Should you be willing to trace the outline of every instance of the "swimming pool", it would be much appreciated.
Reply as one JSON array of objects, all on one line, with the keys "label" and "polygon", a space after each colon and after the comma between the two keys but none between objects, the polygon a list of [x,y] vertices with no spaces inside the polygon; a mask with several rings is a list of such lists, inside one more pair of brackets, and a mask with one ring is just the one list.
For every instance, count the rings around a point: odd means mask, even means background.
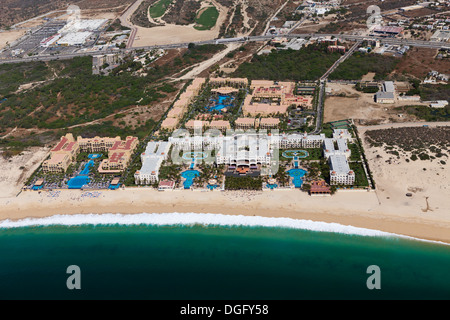
[{"label": "swimming pool", "polygon": [[94,161],[90,160],[84,167],[82,171],[76,176],[68,181],[68,188],[71,189],[81,189],[82,187],[90,182],[90,179],[88,175],[90,171],[90,168],[94,165]]},{"label": "swimming pool", "polygon": [[99,154],[89,154],[88,157],[90,159],[97,159],[101,157],[103,155]]},{"label": "swimming pool", "polygon": [[[214,110],[219,111],[225,108],[231,107],[233,106],[232,102],[233,102],[235,98],[231,96],[227,95],[218,95],[217,99],[211,99],[210,101],[215,103],[214,106],[210,107],[207,107],[208,111],[212,111]],[[228,99],[230,102],[231,103],[225,104],[225,103]]]},{"label": "swimming pool", "polygon": [[291,178],[293,178],[293,183],[296,189],[297,188],[301,188],[303,181],[301,178],[308,172],[302,169],[295,168],[287,171]]},{"label": "swimming pool", "polygon": [[194,178],[200,175],[200,172],[197,170],[187,170],[183,172],[182,171],[181,176],[186,179],[185,180],[183,183],[184,187],[184,189],[190,189],[193,183]]}]

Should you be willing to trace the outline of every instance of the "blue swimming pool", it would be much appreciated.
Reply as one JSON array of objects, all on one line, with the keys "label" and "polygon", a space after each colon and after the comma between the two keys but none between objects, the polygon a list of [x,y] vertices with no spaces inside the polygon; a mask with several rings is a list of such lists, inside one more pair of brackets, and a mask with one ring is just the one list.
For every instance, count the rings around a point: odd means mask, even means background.
[{"label": "blue swimming pool", "polygon": [[[213,106],[210,106],[206,108],[210,111],[214,111],[213,110],[219,111],[225,108],[231,107],[233,106],[232,102],[233,102],[235,98],[231,96],[227,95],[220,95],[216,98],[218,99],[212,99],[209,101],[213,102]],[[230,103],[226,104],[227,100]]]},{"label": "blue swimming pool", "polygon": [[90,159],[97,159],[101,157],[103,155],[99,154],[89,154],[88,157]]},{"label": "blue swimming pool", "polygon": [[108,189],[113,190],[115,190],[119,188],[121,184],[119,183],[114,185],[110,184],[108,188]]},{"label": "blue swimming pool", "polygon": [[209,190],[213,190],[219,186],[215,185],[212,185],[208,184],[207,187]]},{"label": "blue swimming pool", "polygon": [[81,189],[82,187],[90,182],[90,179],[88,175],[91,167],[94,165],[94,161],[90,160],[84,167],[82,171],[76,176],[68,181],[68,188],[71,189]]},{"label": "blue swimming pool", "polygon": [[301,188],[303,181],[301,178],[308,172],[302,169],[295,168],[287,171],[291,178],[293,178],[293,183],[296,189],[297,188]]},{"label": "blue swimming pool", "polygon": [[186,179],[185,180],[183,183],[184,189],[190,189],[193,183],[194,178],[200,175],[200,172],[197,170],[187,170],[183,172],[182,171],[181,176]]}]

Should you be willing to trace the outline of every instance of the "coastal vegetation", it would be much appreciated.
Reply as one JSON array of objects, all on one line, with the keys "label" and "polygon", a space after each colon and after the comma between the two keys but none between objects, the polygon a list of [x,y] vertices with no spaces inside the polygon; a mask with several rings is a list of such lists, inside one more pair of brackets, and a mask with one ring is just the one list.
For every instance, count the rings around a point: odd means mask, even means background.
[{"label": "coastal vegetation", "polygon": [[260,177],[239,177],[227,176],[225,179],[225,189],[228,190],[261,190],[262,188],[262,178]]},{"label": "coastal vegetation", "polygon": [[431,107],[421,105],[417,106],[412,105],[410,106],[405,106],[397,107],[396,110],[407,113],[413,115],[419,119],[422,119],[429,122],[434,121],[448,121],[450,118],[450,104],[443,108],[429,108]]},{"label": "coastal vegetation", "polygon": [[358,80],[368,73],[371,72],[375,73],[374,80],[379,80],[386,79],[389,74],[394,70],[396,65],[400,60],[397,58],[376,54],[368,54],[357,52],[355,53],[338,66],[334,72],[330,74],[329,78],[332,80]]},{"label": "coastal vegetation", "polygon": [[[164,78],[180,71],[188,66],[206,59],[224,47],[220,45],[201,45],[184,50],[181,54],[162,65],[156,64],[145,70],[146,76],[136,76],[129,69],[135,70],[139,65],[132,65],[129,60],[125,60],[125,66],[120,66],[108,76],[92,75],[92,57],[80,57],[69,60],[44,62],[33,62],[16,65],[5,64],[0,66],[0,134],[6,134],[10,128],[29,129],[27,136],[10,137],[1,141],[0,146],[23,147],[47,144],[51,138],[58,139],[62,131],[76,129],[69,127],[77,125],[85,127],[76,130],[95,133],[117,133],[121,135],[135,135],[143,137],[163,113],[152,112],[151,118],[131,126],[123,121],[113,125],[106,117],[120,113],[131,107],[141,106],[150,108],[178,89],[171,84],[163,83]],[[26,90],[18,90],[21,85],[34,84]],[[33,133],[36,128],[40,133]],[[43,134],[47,129],[49,133]],[[98,122],[90,125],[94,121]]]},{"label": "coastal vegetation", "polygon": [[449,157],[450,143],[450,128],[446,127],[438,127],[434,128],[428,127],[405,127],[403,128],[395,128],[380,130],[371,130],[366,132],[366,139],[369,144],[374,147],[384,147],[387,152],[394,155],[399,155],[399,152],[410,155],[410,160],[414,161],[419,160],[431,160],[442,158],[444,162]]},{"label": "coastal vegetation", "polygon": [[328,53],[326,45],[320,44],[316,44],[297,50],[286,50],[274,51],[266,55],[254,55],[251,62],[246,62],[240,65],[238,69],[234,72],[234,76],[247,78],[251,80],[255,79],[276,80],[282,81],[287,80],[299,81],[310,80],[317,80],[326,72],[341,55],[340,53]]}]

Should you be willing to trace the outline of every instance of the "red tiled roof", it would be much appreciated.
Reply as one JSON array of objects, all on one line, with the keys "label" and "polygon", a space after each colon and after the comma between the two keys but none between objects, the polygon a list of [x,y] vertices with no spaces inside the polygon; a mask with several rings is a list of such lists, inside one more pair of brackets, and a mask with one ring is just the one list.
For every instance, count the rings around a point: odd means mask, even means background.
[{"label": "red tiled roof", "polygon": [[62,137],[60,141],[51,151],[56,152],[61,150],[67,142],[69,140],[65,137]]},{"label": "red tiled roof", "polygon": [[109,159],[109,162],[117,162],[123,157],[125,153],[123,152],[114,152]]}]

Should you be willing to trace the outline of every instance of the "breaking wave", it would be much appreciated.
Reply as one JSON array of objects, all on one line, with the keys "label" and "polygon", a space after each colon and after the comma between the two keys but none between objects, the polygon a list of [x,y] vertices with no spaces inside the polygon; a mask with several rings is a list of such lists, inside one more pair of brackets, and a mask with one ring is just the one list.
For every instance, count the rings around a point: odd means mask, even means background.
[{"label": "breaking wave", "polygon": [[17,220],[6,220],[0,221],[0,228],[14,228],[36,226],[55,226],[106,225],[157,225],[161,226],[174,225],[194,225],[217,226],[239,226],[262,227],[272,227],[289,228],[325,232],[331,232],[345,234],[350,234],[368,236],[398,236],[398,235],[381,231],[339,224],[287,218],[216,214],[194,213],[142,213],[140,214],[86,214],[64,215],[57,215],[41,218],[28,218]]}]

